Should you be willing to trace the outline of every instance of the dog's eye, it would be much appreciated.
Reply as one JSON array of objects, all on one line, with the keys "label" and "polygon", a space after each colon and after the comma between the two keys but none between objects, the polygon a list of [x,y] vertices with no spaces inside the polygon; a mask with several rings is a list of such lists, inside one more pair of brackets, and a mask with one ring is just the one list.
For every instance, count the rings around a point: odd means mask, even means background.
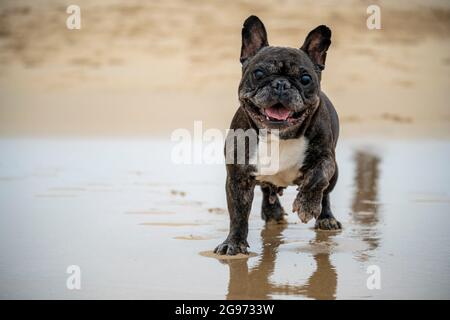
[{"label": "dog's eye", "polygon": [[307,85],[312,81],[312,79],[310,75],[306,74],[305,74],[301,76],[300,80],[301,84],[306,86]]},{"label": "dog's eye", "polygon": [[264,72],[260,69],[256,69],[254,72],[254,75],[257,80],[262,78],[264,76]]}]

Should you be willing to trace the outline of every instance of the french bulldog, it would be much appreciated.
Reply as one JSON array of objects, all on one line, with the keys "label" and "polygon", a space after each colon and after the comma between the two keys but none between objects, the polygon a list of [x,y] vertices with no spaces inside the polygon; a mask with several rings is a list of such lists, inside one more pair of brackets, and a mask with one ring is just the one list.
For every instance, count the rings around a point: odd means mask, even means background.
[{"label": "french bulldog", "polygon": [[[215,248],[214,252],[221,255],[248,254],[248,221],[254,195],[255,186],[260,185],[263,195],[261,216],[266,221],[283,222],[285,214],[278,197],[287,186],[297,186],[298,193],[293,204],[293,212],[296,212],[303,224],[315,217],[315,228],[325,230],[341,230],[341,223],[333,216],[330,206],[330,193],[337,182],[338,170],[335,158],[335,149],[339,133],[339,122],[337,112],[328,98],[321,90],[321,74],[324,69],[327,51],[331,43],[331,31],[327,26],[321,25],[309,32],[301,48],[278,47],[269,45],[266,30],[261,20],[255,16],[250,16],[244,23],[242,31],[242,43],[240,59],[242,66],[242,76],[238,91],[240,105],[232,120],[230,129],[245,131],[252,129],[258,132],[256,147],[247,141],[245,150],[244,163],[239,163],[235,160],[226,164],[227,175],[226,182],[227,203],[230,219],[230,229],[227,239]],[[250,161],[259,153],[262,142],[267,143],[276,142],[278,146],[277,163],[276,169],[268,173],[263,171],[259,163]],[[235,146],[230,149],[226,143],[225,154],[236,154]],[[267,133],[264,140],[261,133],[264,129]]]}]

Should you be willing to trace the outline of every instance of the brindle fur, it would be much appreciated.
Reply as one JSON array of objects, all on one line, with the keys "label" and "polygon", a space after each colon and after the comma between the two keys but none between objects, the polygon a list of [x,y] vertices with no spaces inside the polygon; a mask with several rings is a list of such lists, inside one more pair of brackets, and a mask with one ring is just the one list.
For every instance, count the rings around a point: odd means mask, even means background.
[{"label": "brindle fur", "polygon": [[[295,125],[280,127],[280,139],[294,139],[304,136],[309,142],[304,162],[300,170],[302,174],[295,182],[298,187],[298,193],[293,204],[293,209],[305,223],[314,217],[316,229],[332,230],[341,228],[341,224],[334,217],[331,211],[329,194],[333,189],[338,179],[338,171],[335,159],[335,149],[339,133],[339,123],[337,114],[332,104],[320,88],[321,72],[325,64],[326,52],[330,44],[331,32],[326,26],[320,26],[309,33],[301,49],[274,47],[268,45],[267,36],[264,26],[257,17],[251,16],[245,21],[242,33],[241,61],[243,65],[242,78],[239,88],[240,105],[231,123],[230,129],[256,129],[254,130],[277,128],[259,121],[248,112],[251,105],[260,105],[279,99],[293,111],[302,111],[305,118]],[[255,167],[249,163],[242,164],[232,163],[226,165],[227,174],[226,185],[227,201],[230,219],[230,230],[227,239],[214,250],[219,254],[234,255],[240,253],[247,253],[248,218],[250,213],[256,185],[261,185],[263,196],[261,216],[266,221],[282,222],[285,214],[278,197],[284,189],[265,182],[257,181],[254,176]],[[271,91],[269,81],[275,81],[279,76],[288,79],[292,87],[286,96],[275,96]],[[302,87],[295,78],[301,70],[306,70],[313,78],[314,85],[307,88]],[[261,82],[256,82],[252,74],[257,66],[262,66],[271,73]],[[250,148],[246,148],[246,160],[249,157]]]}]

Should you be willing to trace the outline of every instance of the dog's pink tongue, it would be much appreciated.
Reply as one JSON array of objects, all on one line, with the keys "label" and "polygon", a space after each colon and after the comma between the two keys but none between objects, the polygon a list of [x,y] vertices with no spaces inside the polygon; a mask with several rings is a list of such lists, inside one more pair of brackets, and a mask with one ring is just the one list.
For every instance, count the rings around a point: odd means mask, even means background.
[{"label": "dog's pink tongue", "polygon": [[281,120],[286,120],[289,116],[290,112],[287,108],[281,107],[270,107],[265,110],[266,115],[274,119]]}]

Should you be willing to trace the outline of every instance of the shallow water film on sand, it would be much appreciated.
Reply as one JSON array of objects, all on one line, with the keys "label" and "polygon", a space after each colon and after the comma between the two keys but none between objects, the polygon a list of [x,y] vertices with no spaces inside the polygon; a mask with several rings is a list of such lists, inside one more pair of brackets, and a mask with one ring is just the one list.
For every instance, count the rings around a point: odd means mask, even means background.
[{"label": "shallow water film on sand", "polygon": [[[2,298],[213,298],[242,299],[431,298],[450,298],[449,234],[445,223],[450,207],[448,159],[450,155],[450,142],[437,140],[342,140],[337,151],[341,178],[332,196],[334,213],[344,226],[341,232],[314,231],[312,223],[302,225],[295,214],[288,215],[284,224],[264,224],[260,217],[261,193],[257,190],[250,220],[249,240],[251,255],[230,258],[213,255],[210,251],[227,236],[228,220],[224,194],[224,167],[219,165],[181,166],[169,163],[171,141],[142,139],[2,139],[0,147],[4,155],[0,162],[0,220],[0,277]],[[73,265],[79,266],[81,277],[81,290],[68,290],[66,283],[69,276],[65,269]],[[294,187],[287,189],[281,200],[288,213],[296,192]],[[371,288],[374,267],[380,284]]]}]

